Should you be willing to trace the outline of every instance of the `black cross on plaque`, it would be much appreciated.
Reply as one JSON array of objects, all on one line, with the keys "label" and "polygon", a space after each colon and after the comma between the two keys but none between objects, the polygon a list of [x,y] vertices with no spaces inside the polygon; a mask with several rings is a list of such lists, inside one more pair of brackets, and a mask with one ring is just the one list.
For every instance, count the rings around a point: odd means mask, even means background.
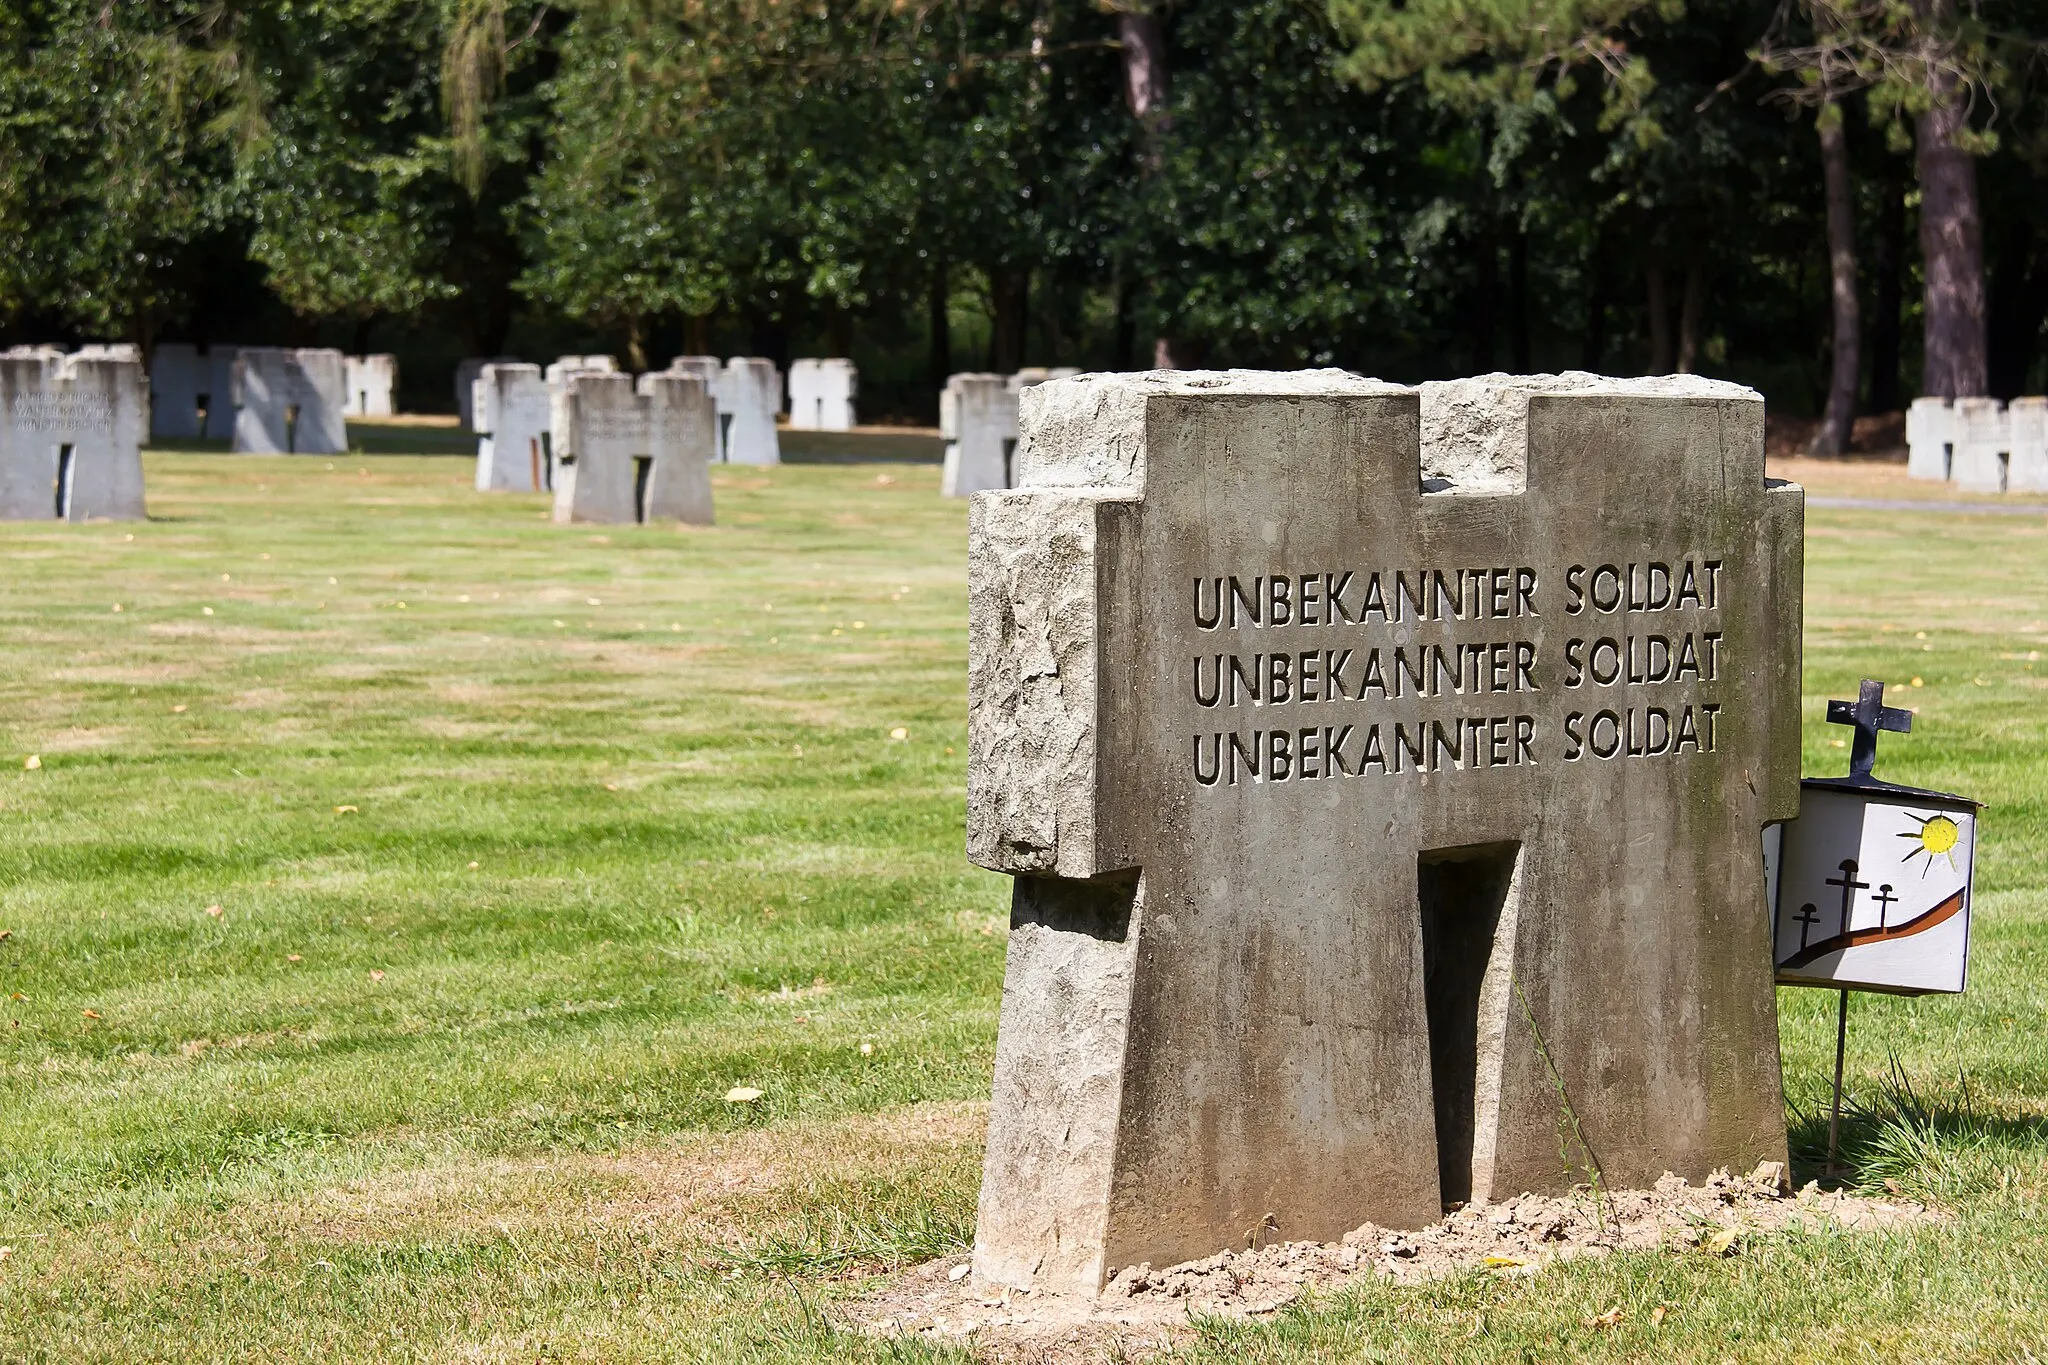
[{"label": "black cross on plaque", "polygon": [[1893,892],[1893,886],[1888,883],[1880,886],[1873,898],[1878,904],[1880,913],[1879,928],[1884,929],[1887,923],[1889,906],[1899,899]]},{"label": "black cross on plaque", "polygon": [[1870,780],[1875,758],[1878,734],[1882,729],[1906,734],[1911,730],[1913,716],[1910,710],[1883,706],[1884,685],[1880,682],[1864,678],[1861,683],[1858,700],[1854,703],[1838,700],[1829,700],[1826,715],[1827,722],[1854,726],[1854,735],[1849,776],[1851,780]]},{"label": "black cross on plaque", "polygon": [[1802,905],[1798,913],[1793,918],[1801,925],[1799,948],[1803,950],[1807,946],[1810,929],[1819,919],[1818,909],[1813,903],[1809,902]]},{"label": "black cross on plaque", "polygon": [[1869,883],[1856,880],[1858,865],[1854,859],[1844,859],[1840,865],[1841,877],[1825,879],[1825,885],[1842,887],[1839,932],[1845,934],[1849,931],[1854,894],[1858,890],[1869,888]]}]

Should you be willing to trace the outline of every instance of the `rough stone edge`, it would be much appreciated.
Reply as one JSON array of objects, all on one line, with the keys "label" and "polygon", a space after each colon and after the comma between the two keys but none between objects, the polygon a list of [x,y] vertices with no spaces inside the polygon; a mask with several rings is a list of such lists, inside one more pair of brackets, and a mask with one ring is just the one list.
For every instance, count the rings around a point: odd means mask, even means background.
[{"label": "rough stone edge", "polygon": [[[1120,1114],[1142,888],[1122,892],[1105,886],[1050,878],[1020,878],[1016,881],[972,1265],[979,1283],[1093,1295],[1106,1280],[1106,1237]],[[1088,917],[1085,905],[1130,894],[1132,898],[1123,937],[1077,930]]]},{"label": "rough stone edge", "polygon": [[1146,402],[1152,397],[1198,395],[1241,397],[1359,397],[1412,393],[1412,389],[1334,369],[1281,372],[1248,370],[1097,373],[1051,379],[1023,387],[1020,394],[1020,438],[1017,457],[1019,487],[1084,487],[1115,491],[1128,498],[1143,497],[1146,466],[1145,427]]},{"label": "rough stone edge", "polygon": [[1562,397],[1650,397],[1764,402],[1760,393],[1743,385],[1693,375],[1617,378],[1579,371],[1554,374],[1517,375],[1498,373],[1446,381],[1428,381],[1419,386],[1421,418],[1421,475],[1428,491],[1513,494],[1526,489],[1529,399],[1539,394]]},{"label": "rough stone edge", "polygon": [[1101,496],[1084,491],[1014,490],[976,494],[969,509],[969,736],[967,853],[972,861],[992,871],[1085,878],[1097,875],[1096,844],[1097,514]]}]

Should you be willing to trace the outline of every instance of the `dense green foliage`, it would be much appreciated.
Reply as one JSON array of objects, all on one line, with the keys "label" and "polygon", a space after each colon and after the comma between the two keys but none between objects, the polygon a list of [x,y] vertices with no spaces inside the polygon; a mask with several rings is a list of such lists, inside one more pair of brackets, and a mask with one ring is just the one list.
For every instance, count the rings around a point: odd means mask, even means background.
[{"label": "dense green foliage", "polygon": [[2048,162],[2034,56],[2048,16],[2012,0],[1938,20],[1941,5],[1747,0],[1179,0],[1161,7],[1163,112],[1141,121],[1128,102],[1118,2],[996,0],[23,0],[0,15],[0,340],[103,337],[325,340],[426,358],[413,396],[431,398],[454,355],[589,345],[657,364],[676,350],[855,355],[871,409],[919,410],[948,368],[1146,363],[1155,335],[1205,363],[1340,364],[1405,379],[1491,368],[1704,369],[1761,383],[1780,407],[1811,408],[1827,382],[1828,279],[1814,109],[1826,102],[1847,115],[1862,293],[1867,406],[1894,407],[1915,382],[1918,293],[1913,138],[1938,76],[1966,93],[1983,208],[1993,389],[2008,394],[2041,384],[2048,250],[2034,232]]}]

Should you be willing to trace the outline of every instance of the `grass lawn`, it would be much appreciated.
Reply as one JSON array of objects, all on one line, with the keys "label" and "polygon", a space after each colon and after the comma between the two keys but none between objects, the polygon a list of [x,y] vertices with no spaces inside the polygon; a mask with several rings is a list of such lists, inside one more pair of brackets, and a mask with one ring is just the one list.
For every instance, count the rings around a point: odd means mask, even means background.
[{"label": "grass lawn", "polygon": [[[965,506],[937,498],[935,466],[862,464],[716,470],[717,529],[553,527],[540,497],[477,495],[460,457],[150,455],[148,524],[2,527],[0,756],[0,1360],[923,1360],[934,1352],[835,1334],[819,1311],[875,1271],[959,1249],[970,1235],[1007,913],[1007,882],[963,862]],[[1724,1261],[1697,1253],[1613,1258],[1521,1280],[1486,1276],[1306,1303],[1262,1324],[1207,1324],[1179,1353],[1187,1360],[2024,1358],[2048,1355],[2048,553],[2043,519],[1823,510],[1809,516],[1807,771],[1845,767],[1821,708],[1871,675],[1919,712],[1918,735],[1885,739],[1880,772],[1986,798],[1971,993],[1959,999],[1857,998],[1851,1029],[1859,1181],[1933,1201],[1954,1216],[1905,1235],[1767,1239]],[[1833,996],[1783,992],[1786,1076],[1803,1179],[1823,1138]]]}]

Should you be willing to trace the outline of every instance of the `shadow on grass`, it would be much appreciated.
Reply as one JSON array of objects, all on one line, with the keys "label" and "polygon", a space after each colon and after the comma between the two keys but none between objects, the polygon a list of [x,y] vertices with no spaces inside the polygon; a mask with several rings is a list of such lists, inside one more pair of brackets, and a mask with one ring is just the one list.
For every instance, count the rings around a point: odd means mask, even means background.
[{"label": "shadow on grass", "polygon": [[1795,1185],[1812,1180],[1873,1195],[1898,1194],[1944,1202],[1964,1194],[1995,1187],[2015,1156],[2026,1154],[2037,1160],[2048,1154],[2048,1116],[1995,1114],[1978,1107],[1960,1070],[1954,1083],[1915,1084],[1893,1054],[1886,1074],[1862,1097],[1845,1088],[1840,1131],[1838,1170],[1833,1180],[1826,1175],[1830,1115],[1825,1105],[1810,1113],[1795,1109],[1789,1135]]}]

